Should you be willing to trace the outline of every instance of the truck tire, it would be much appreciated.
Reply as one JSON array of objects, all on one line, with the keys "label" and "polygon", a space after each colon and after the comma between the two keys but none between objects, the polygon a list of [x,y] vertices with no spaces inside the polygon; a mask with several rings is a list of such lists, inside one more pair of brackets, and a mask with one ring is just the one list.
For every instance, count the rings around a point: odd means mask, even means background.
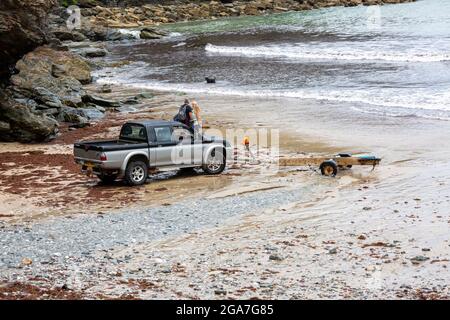
[{"label": "truck tire", "polygon": [[223,172],[226,166],[226,161],[224,151],[222,148],[215,148],[210,151],[210,152],[207,157],[206,163],[203,164],[202,168],[205,173],[210,174],[219,174]]},{"label": "truck tire", "polygon": [[148,175],[148,168],[146,164],[142,161],[137,160],[133,161],[133,160],[128,163],[125,173],[125,180],[129,185],[134,186],[142,185],[146,182]]},{"label": "truck tire", "polygon": [[320,168],[322,175],[326,176],[330,176],[332,177],[336,176],[338,169],[338,167],[335,161],[331,160],[326,160],[328,161],[324,161],[320,166]]},{"label": "truck tire", "polygon": [[117,179],[117,175],[115,174],[99,174],[98,177],[102,182],[102,183],[107,185],[111,184]]}]

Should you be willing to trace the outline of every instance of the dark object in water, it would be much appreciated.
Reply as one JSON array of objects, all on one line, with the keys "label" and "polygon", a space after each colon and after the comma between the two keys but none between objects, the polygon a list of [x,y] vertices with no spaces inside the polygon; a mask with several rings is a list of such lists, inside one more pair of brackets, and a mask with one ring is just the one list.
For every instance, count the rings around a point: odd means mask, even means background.
[{"label": "dark object in water", "polygon": [[206,82],[209,83],[216,83],[216,79],[214,78],[205,77]]}]

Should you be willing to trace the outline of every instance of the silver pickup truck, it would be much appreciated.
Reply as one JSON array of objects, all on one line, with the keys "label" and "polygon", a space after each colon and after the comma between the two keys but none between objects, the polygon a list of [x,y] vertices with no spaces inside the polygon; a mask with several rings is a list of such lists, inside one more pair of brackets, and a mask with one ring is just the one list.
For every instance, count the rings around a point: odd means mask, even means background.
[{"label": "silver pickup truck", "polygon": [[151,120],[144,120],[140,121],[129,121],[122,126],[119,140],[78,142],[74,144],[74,154],[76,163],[80,164],[84,173],[95,173],[104,183],[110,183],[122,177],[129,185],[141,185],[146,182],[149,172],[156,170],[168,170],[190,168],[201,168],[208,174],[219,174],[225,169],[227,160],[231,159],[232,155],[231,145],[227,141],[220,138],[203,136],[199,139],[194,139],[192,133],[184,124],[173,121]]}]

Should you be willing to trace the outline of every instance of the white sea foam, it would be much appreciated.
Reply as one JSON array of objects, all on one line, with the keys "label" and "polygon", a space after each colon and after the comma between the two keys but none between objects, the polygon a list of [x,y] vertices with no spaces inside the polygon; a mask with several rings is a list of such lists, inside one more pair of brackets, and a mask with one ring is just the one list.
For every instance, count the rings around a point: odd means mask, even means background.
[{"label": "white sea foam", "polygon": [[419,51],[415,50],[396,51],[388,48],[380,48],[380,50],[371,49],[369,45],[365,48],[360,48],[349,45],[339,44],[339,46],[328,44],[305,45],[301,44],[293,45],[289,44],[283,45],[251,46],[219,46],[207,44],[204,49],[210,54],[233,56],[252,57],[283,58],[305,60],[343,60],[366,61],[381,61],[404,62],[429,62],[450,61],[450,52]]},{"label": "white sea foam", "polygon": [[180,42],[172,46],[173,48],[185,46],[186,44],[186,42]]},{"label": "white sea foam", "polygon": [[126,35],[132,35],[134,38],[139,39],[140,39],[140,30],[132,29],[118,29],[119,32]]},{"label": "white sea foam", "polygon": [[182,37],[183,35],[182,33],[178,32],[170,32],[168,36],[172,38],[178,37]]},{"label": "white sea foam", "polygon": [[415,110],[424,110],[440,112],[450,112],[450,92],[436,93],[418,91],[413,94],[399,90],[389,89],[373,91],[367,90],[331,90],[309,89],[281,90],[247,90],[240,88],[236,88],[217,85],[209,86],[202,83],[182,84],[149,81],[133,82],[127,75],[127,79],[111,78],[105,78],[99,79],[99,83],[106,83],[121,84],[127,86],[166,92],[181,92],[201,94],[207,94],[237,96],[242,96],[247,97],[308,99],[322,101],[338,102],[380,107],[387,111],[399,108],[412,111],[413,114],[420,116],[420,112],[413,112]]},{"label": "white sea foam", "polygon": [[[124,28],[116,30],[122,34],[131,35],[136,39],[140,39],[140,35],[141,31],[137,29],[124,29]],[[171,32],[165,37],[170,39],[174,38],[178,38],[184,35],[180,34],[182,33],[175,32]]]}]

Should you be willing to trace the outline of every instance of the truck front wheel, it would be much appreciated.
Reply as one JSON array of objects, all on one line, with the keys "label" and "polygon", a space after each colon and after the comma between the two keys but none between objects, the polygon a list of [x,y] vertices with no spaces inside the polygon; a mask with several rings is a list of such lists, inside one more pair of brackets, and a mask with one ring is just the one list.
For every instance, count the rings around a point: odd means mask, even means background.
[{"label": "truck front wheel", "polygon": [[226,164],[224,150],[220,148],[214,148],[209,154],[206,161],[203,166],[203,171],[208,174],[219,174],[223,172],[225,168]]},{"label": "truck front wheel", "polygon": [[144,162],[140,161],[131,161],[127,166],[125,174],[125,179],[128,184],[132,186],[136,186],[144,184],[146,182],[148,175],[148,168],[146,164]]}]

